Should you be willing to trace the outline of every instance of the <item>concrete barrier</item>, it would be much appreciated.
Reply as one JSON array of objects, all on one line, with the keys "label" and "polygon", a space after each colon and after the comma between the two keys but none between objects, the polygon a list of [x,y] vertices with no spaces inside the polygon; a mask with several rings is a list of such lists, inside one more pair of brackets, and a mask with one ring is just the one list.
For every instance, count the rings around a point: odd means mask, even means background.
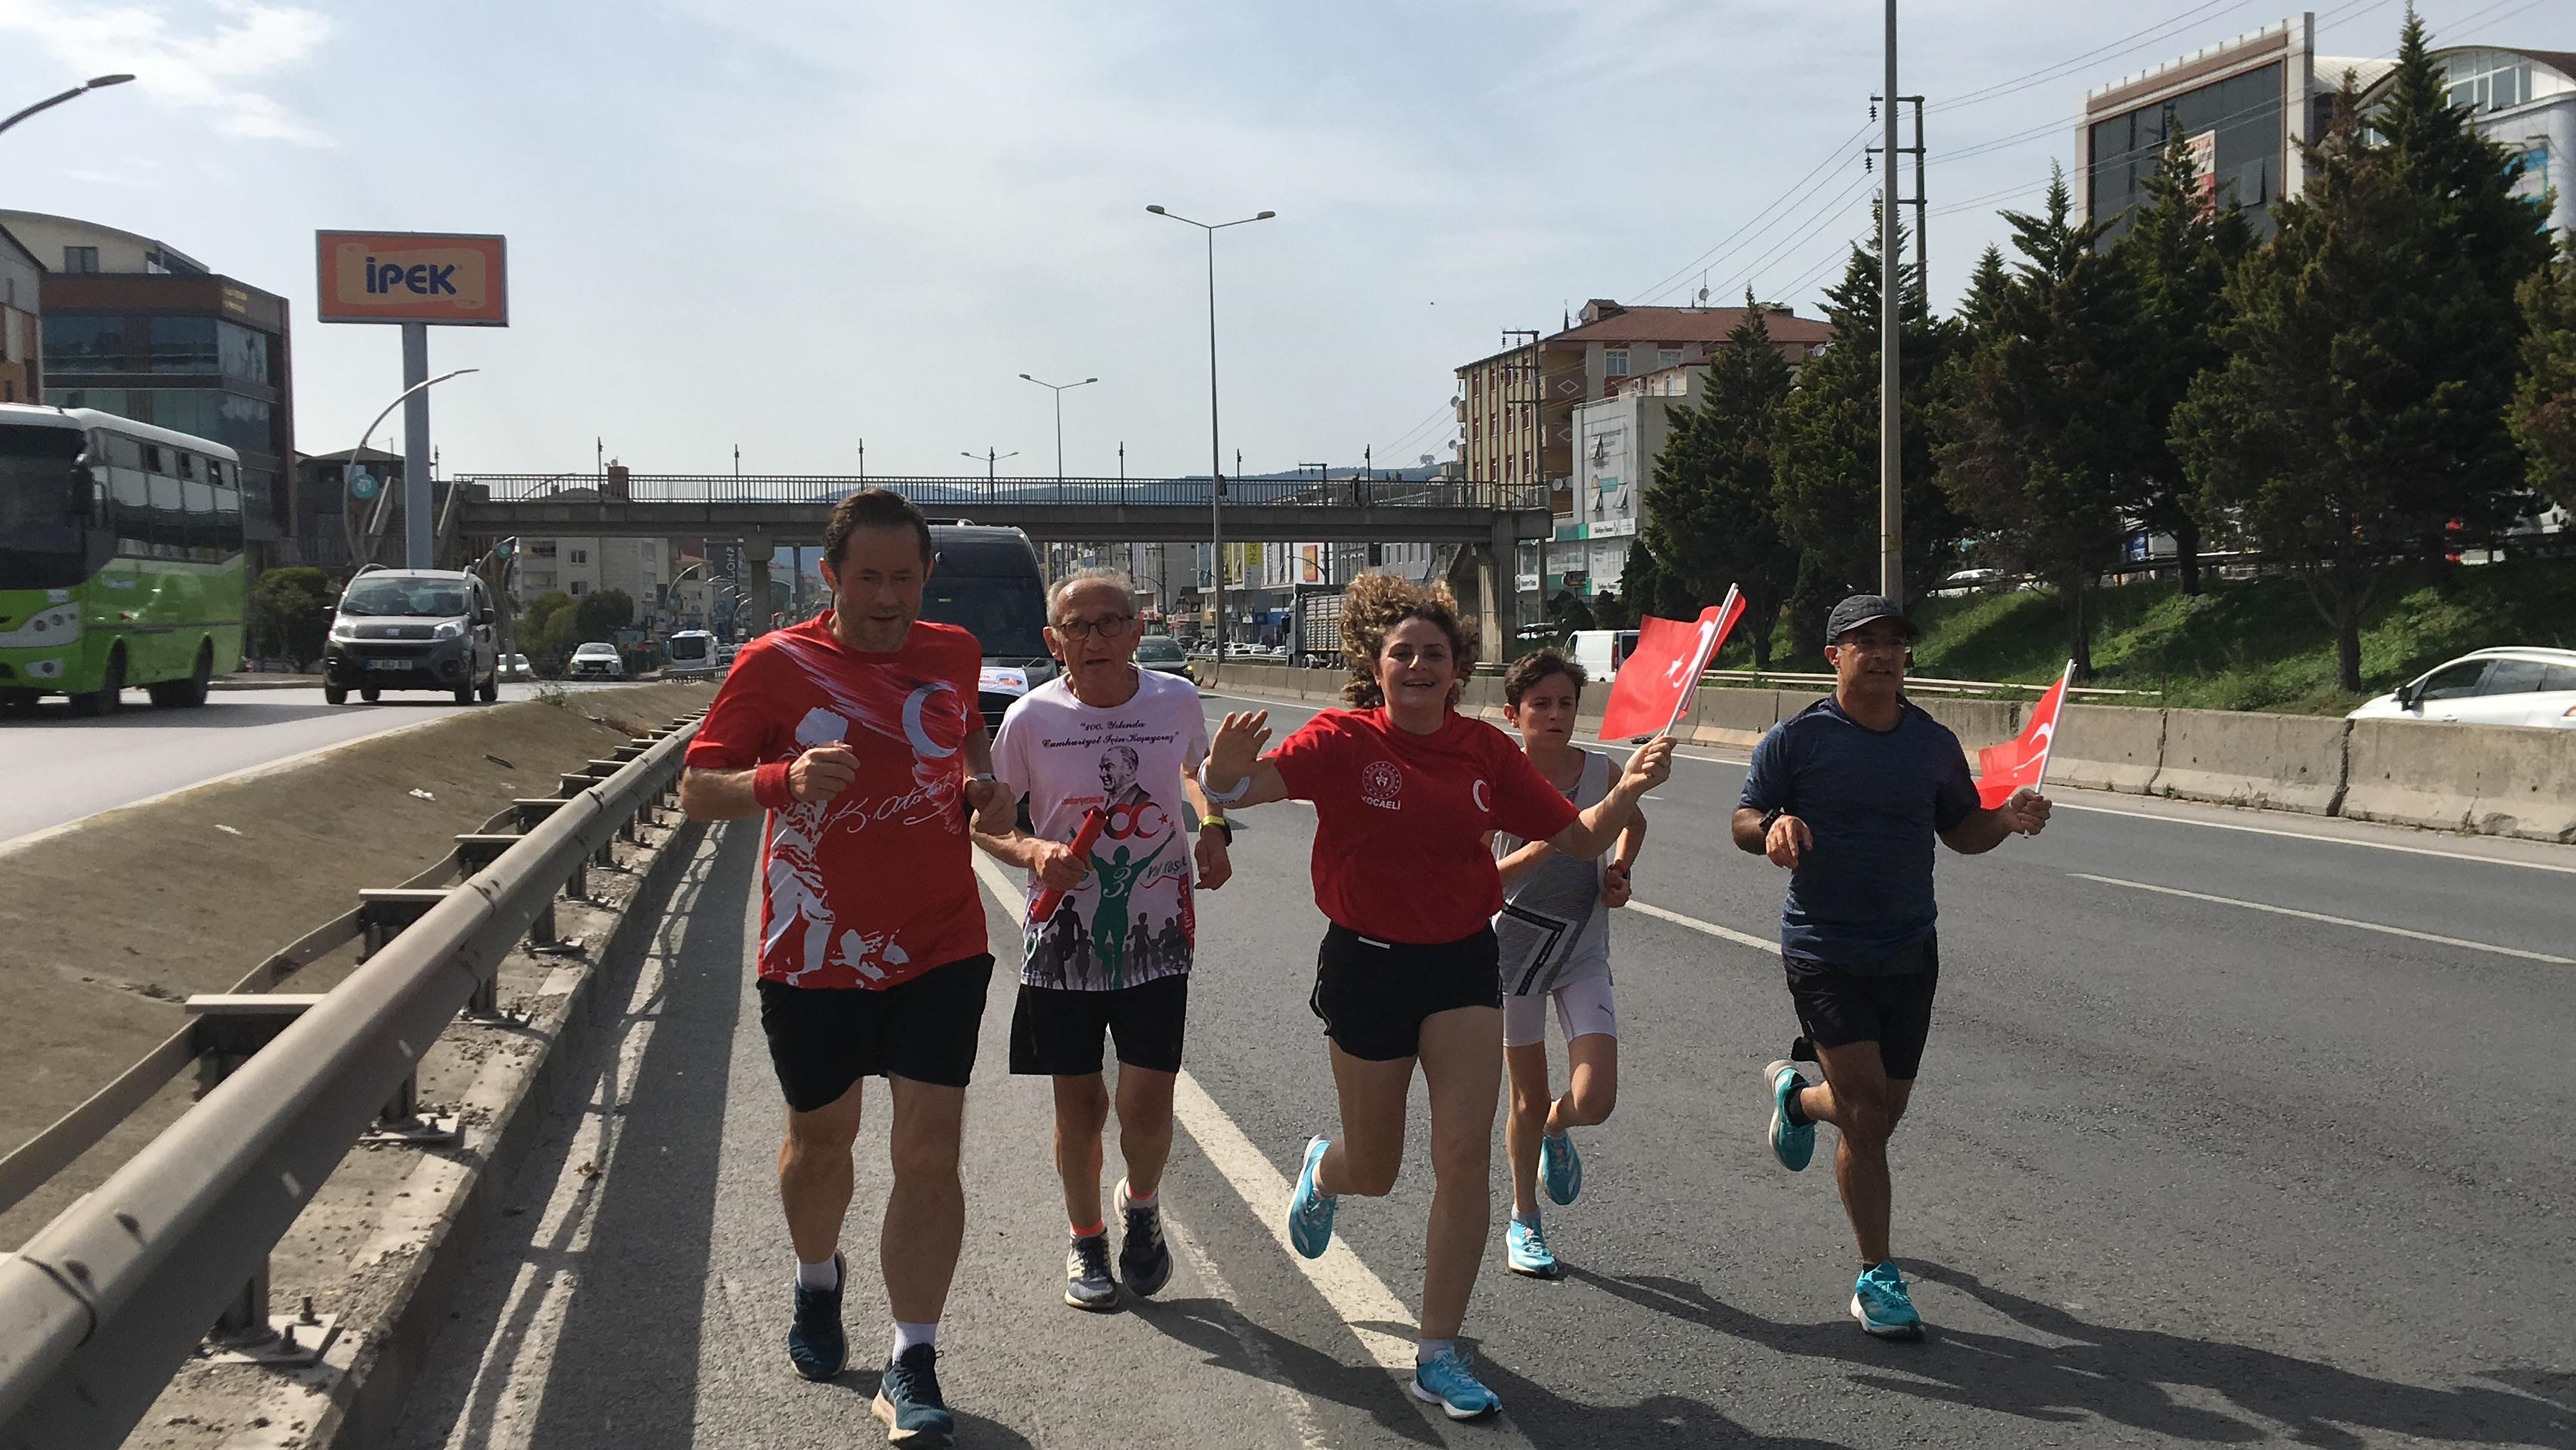
[{"label": "concrete barrier", "polygon": [[2164,747],[2154,790],[2165,796],[2332,815],[2342,793],[2348,721],[2300,716],[2176,709],[2165,711]]},{"label": "concrete barrier", "polygon": [[2139,794],[2153,792],[2163,758],[2167,712],[2161,709],[2070,704],[2063,707],[2048,767],[2047,784]]},{"label": "concrete barrier", "polygon": [[2353,721],[2346,788],[2340,814],[2353,818],[2576,844],[2576,729],[2460,725],[2400,720]]},{"label": "concrete barrier", "polygon": [[2014,738],[2020,730],[2020,703],[2008,701],[1961,700],[1935,697],[1911,697],[1912,701],[1953,732],[1959,739],[1973,767],[1978,751],[1983,747]]},{"label": "concrete barrier", "polygon": [[1302,698],[1321,707],[1338,707],[1344,703],[1342,692],[1350,677],[1346,669],[1309,668],[1301,672],[1306,682]]},{"label": "concrete barrier", "polygon": [[1501,724],[1505,717],[1502,682],[1499,677],[1479,675],[1467,681],[1459,707],[1461,712],[1482,719]]},{"label": "concrete barrier", "polygon": [[1693,744],[1728,748],[1749,749],[1771,729],[1779,717],[1779,692],[1771,690],[1703,686],[1699,691],[1690,738]]}]

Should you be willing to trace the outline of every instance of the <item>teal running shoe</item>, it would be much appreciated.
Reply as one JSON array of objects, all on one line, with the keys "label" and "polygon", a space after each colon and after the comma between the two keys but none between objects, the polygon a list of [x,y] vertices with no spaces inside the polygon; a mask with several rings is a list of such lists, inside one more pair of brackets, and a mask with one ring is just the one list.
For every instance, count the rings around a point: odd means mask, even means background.
[{"label": "teal running shoe", "polygon": [[1473,1375],[1466,1357],[1454,1349],[1443,1352],[1427,1363],[1418,1364],[1411,1389],[1416,1398],[1438,1405],[1451,1420],[1470,1420],[1494,1413],[1500,1406],[1500,1398]]},{"label": "teal running shoe", "polygon": [[1315,1185],[1320,1161],[1329,1145],[1327,1138],[1317,1134],[1308,1144],[1300,1174],[1287,1209],[1287,1231],[1291,1245],[1299,1255],[1310,1260],[1319,1258],[1330,1245],[1338,1198],[1320,1192]]},{"label": "teal running shoe", "polygon": [[1539,1171],[1546,1190],[1553,1202],[1561,1206],[1573,1203],[1579,1195],[1582,1184],[1582,1165],[1566,1132],[1543,1136],[1540,1151]]},{"label": "teal running shoe", "polygon": [[1849,1311],[1867,1333],[1878,1337],[1900,1340],[1921,1340],[1924,1329],[1895,1261],[1888,1259],[1859,1274]]},{"label": "teal running shoe", "polygon": [[1541,1225],[1536,1222],[1524,1222],[1516,1218],[1509,1222],[1506,1235],[1507,1265],[1511,1272],[1535,1278],[1552,1279],[1560,1277],[1562,1270],[1546,1241]]},{"label": "teal running shoe", "polygon": [[1778,1161],[1791,1172],[1802,1171],[1811,1162],[1815,1144],[1814,1124],[1794,1125],[1787,1116],[1790,1095],[1808,1086],[1793,1063],[1782,1060],[1773,1062],[1764,1070],[1764,1079],[1772,1104],[1768,1135],[1769,1145]]},{"label": "teal running shoe", "polygon": [[929,1344],[916,1344],[888,1363],[881,1376],[880,1388],[870,1404],[873,1415],[887,1427],[888,1444],[925,1450],[952,1445],[955,1425],[936,1376],[936,1348]]}]

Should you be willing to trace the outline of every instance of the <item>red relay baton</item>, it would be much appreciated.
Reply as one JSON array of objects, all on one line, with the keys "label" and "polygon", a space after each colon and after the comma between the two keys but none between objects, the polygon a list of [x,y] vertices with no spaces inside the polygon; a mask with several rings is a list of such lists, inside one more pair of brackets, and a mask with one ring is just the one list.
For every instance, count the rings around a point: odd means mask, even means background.
[{"label": "red relay baton", "polygon": [[[1090,852],[1105,827],[1106,815],[1099,807],[1088,810],[1071,844],[1071,849],[1080,857],[1087,860]],[[1049,920],[1067,893],[1065,888],[1046,887],[1042,889],[1030,904],[1030,923],[1042,926]]]}]

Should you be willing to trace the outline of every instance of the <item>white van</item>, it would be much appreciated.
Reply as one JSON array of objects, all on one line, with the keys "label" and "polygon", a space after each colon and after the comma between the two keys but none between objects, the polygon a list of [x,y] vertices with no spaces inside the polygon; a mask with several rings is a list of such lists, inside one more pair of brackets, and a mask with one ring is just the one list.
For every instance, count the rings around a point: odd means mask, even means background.
[{"label": "white van", "polygon": [[1640,636],[1637,630],[1587,630],[1574,632],[1571,638],[1571,653],[1590,681],[1605,682],[1614,677],[1620,665],[1636,647]]}]

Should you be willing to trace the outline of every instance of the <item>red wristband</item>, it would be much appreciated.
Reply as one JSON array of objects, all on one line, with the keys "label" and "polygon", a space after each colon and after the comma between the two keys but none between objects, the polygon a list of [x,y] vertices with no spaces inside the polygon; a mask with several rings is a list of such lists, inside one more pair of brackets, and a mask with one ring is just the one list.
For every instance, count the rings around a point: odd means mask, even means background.
[{"label": "red wristband", "polygon": [[791,762],[772,762],[759,765],[754,772],[753,789],[757,803],[768,811],[784,811],[794,804],[790,778]]}]

